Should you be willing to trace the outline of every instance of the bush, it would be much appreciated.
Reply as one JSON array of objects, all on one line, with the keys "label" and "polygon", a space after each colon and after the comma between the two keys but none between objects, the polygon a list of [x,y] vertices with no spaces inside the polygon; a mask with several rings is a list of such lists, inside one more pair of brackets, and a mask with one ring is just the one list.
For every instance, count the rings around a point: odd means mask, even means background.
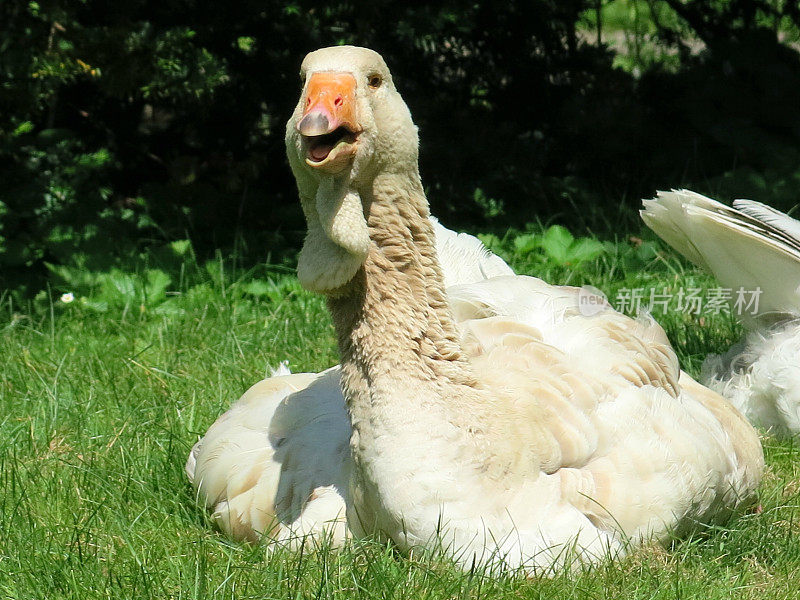
[{"label": "bush", "polygon": [[[101,0],[0,3],[0,286],[36,292],[49,277],[48,264],[95,270],[118,268],[150,246],[188,237],[201,258],[234,244],[242,261],[292,262],[305,229],[282,144],[284,123],[296,100],[298,66],[305,52],[321,46],[350,42],[373,47],[385,56],[422,132],[421,168],[434,212],[450,225],[496,231],[539,218],[576,229],[613,230],[638,226],[632,207],[658,187],[691,186],[726,197],[748,193],[787,209],[798,179],[800,74],[797,51],[778,41],[778,30],[800,22],[789,3],[763,2],[753,18],[743,0],[716,2],[653,1],[653,23],[646,28],[649,43],[660,45],[638,74],[615,67],[613,50],[587,40],[585,19],[599,4],[585,0],[511,0],[504,4],[442,0],[422,5],[387,2],[315,4],[306,0],[232,0],[222,4],[140,0],[109,6]],[[702,41],[706,49],[697,55],[684,46],[688,34]]]}]

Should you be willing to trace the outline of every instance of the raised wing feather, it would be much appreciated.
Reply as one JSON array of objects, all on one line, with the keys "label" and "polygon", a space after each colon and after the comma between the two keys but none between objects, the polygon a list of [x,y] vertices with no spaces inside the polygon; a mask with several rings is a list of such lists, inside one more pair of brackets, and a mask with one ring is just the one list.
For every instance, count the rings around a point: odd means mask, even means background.
[{"label": "raised wing feather", "polygon": [[770,321],[800,312],[800,239],[797,235],[800,224],[783,214],[751,201],[737,201],[736,208],[731,208],[692,192],[685,191],[659,192],[657,198],[645,201],[641,215],[646,224],[673,247],[693,262],[711,272],[725,288],[731,289],[734,299],[739,290],[759,294],[757,316],[742,310],[740,316],[745,323],[755,324],[754,316]]}]

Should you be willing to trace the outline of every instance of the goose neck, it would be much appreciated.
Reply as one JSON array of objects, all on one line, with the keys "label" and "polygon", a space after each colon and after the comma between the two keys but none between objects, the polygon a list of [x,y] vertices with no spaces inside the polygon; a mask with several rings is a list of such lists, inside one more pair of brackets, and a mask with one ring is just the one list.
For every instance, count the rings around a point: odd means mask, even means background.
[{"label": "goose neck", "polygon": [[370,190],[360,193],[365,202],[370,236],[370,248],[363,266],[349,286],[348,293],[328,301],[337,332],[346,387],[351,386],[348,402],[369,392],[365,389],[386,382],[433,386],[472,384],[472,375],[460,347],[456,325],[448,307],[441,268],[436,255],[434,232],[428,217],[428,206],[418,177],[404,177],[389,174],[376,178]]}]

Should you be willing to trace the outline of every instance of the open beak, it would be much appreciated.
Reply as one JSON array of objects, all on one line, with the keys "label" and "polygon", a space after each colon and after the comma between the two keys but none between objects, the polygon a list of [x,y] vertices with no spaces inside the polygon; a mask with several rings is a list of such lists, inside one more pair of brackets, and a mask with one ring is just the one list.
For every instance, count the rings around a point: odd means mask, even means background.
[{"label": "open beak", "polygon": [[356,116],[356,79],[351,73],[320,72],[312,74],[307,85],[302,116],[296,126],[303,139],[306,157],[306,162],[309,166],[326,170],[337,170],[343,167],[355,153],[357,137],[360,130]]}]

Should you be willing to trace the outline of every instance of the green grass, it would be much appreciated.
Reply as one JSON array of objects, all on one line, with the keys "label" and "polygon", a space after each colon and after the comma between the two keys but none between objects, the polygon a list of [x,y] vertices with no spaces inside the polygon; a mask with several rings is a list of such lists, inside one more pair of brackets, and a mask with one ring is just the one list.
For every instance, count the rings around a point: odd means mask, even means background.
[{"label": "green grass", "polygon": [[[0,577],[0,598],[26,599],[163,598],[626,598],[781,599],[791,597],[800,584],[799,448],[765,437],[769,470],[761,489],[762,510],[665,548],[644,547],[625,560],[586,572],[535,581],[511,574],[493,578],[462,574],[436,559],[397,556],[391,549],[366,541],[340,553],[268,555],[263,548],[231,543],[214,531],[202,510],[197,508],[182,470],[192,443],[231,402],[281,360],[288,359],[293,370],[320,370],[336,362],[333,333],[323,300],[300,289],[293,276],[267,270],[230,275],[230,266],[220,259],[215,267],[200,268],[189,259],[159,297],[143,295],[148,274],[128,275],[135,286],[122,285],[117,298],[96,281],[87,301],[59,302],[60,288],[23,311],[7,299],[0,312]],[[578,265],[558,264],[547,256],[514,255],[513,240],[497,240],[517,268],[563,284],[593,283],[613,297],[620,288],[714,284],[670,255],[642,253],[634,257],[627,242],[607,245],[602,255]],[[660,317],[684,361],[695,372],[704,353],[724,348],[741,333],[732,319],[722,316],[695,317],[673,311]]]}]

